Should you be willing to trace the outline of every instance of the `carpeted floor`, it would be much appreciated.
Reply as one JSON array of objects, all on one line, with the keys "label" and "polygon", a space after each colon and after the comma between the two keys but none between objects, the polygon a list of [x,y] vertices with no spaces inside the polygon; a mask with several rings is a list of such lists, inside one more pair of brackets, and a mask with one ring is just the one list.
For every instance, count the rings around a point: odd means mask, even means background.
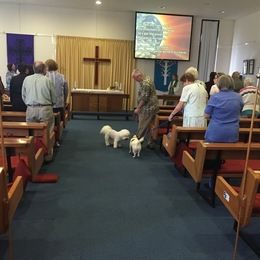
[{"label": "carpeted floor", "polygon": [[[196,193],[194,184],[190,178],[185,178],[176,172],[171,162],[160,151],[158,147],[154,151],[143,148],[140,159],[133,159],[128,153],[128,142],[124,143],[122,148],[116,149],[105,147],[103,137],[99,133],[101,127],[105,124],[110,124],[114,129],[127,128],[133,132],[136,126],[136,122],[120,120],[102,120],[98,121],[85,117],[78,117],[70,122],[64,133],[62,145],[57,152],[54,162],[43,167],[45,171],[58,173],[60,177],[58,184],[29,184],[23,200],[16,213],[12,227],[12,232],[14,259],[22,260],[132,260],[209,259],[231,259],[235,235],[232,229],[233,221],[228,213],[219,202],[214,210]],[[237,259],[258,259],[251,249],[240,239]],[[7,259],[7,241],[6,236],[0,236],[0,259]]]}]

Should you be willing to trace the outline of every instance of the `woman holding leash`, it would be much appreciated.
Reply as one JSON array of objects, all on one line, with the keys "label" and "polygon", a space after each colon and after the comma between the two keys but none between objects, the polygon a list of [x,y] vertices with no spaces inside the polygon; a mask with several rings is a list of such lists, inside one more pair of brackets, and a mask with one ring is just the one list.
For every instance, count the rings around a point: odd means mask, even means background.
[{"label": "woman holding leash", "polygon": [[189,73],[185,73],[181,78],[180,81],[183,82],[184,86],[179,103],[177,105],[168,118],[169,121],[172,121],[174,116],[183,109],[184,110],[183,117],[183,127],[206,127],[206,121],[204,116],[204,112],[207,102],[208,96],[207,92],[205,88],[202,84],[195,82],[195,78],[193,74]]}]

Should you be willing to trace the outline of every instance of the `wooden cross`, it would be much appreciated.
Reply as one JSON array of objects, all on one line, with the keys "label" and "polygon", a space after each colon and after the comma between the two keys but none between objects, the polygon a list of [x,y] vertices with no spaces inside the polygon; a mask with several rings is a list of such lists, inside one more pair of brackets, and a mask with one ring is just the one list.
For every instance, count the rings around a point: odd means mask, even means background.
[{"label": "wooden cross", "polygon": [[95,63],[94,76],[94,86],[97,86],[98,84],[98,64],[101,62],[111,62],[111,60],[109,59],[103,58],[99,58],[99,46],[95,46],[95,58],[83,58],[83,61],[89,62],[93,62]]}]

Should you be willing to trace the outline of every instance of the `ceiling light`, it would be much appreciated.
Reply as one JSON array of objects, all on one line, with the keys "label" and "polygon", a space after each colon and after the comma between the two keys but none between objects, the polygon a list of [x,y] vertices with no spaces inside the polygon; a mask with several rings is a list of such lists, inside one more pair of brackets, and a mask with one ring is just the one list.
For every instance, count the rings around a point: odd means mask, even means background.
[{"label": "ceiling light", "polygon": [[217,13],[223,14],[226,12],[223,10],[221,11],[220,11]]},{"label": "ceiling light", "polygon": [[166,7],[164,6],[159,7],[162,9],[166,9]]},{"label": "ceiling light", "polygon": [[96,1],[96,5],[101,5],[102,3],[102,1],[98,0]]},{"label": "ceiling light", "polygon": [[246,47],[248,45],[250,44],[247,42],[245,42]]}]

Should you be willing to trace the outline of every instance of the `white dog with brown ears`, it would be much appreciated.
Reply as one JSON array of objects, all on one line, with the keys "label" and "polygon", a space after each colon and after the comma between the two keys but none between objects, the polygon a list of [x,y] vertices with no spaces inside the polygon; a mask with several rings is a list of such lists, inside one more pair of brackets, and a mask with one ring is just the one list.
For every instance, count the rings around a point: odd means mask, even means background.
[{"label": "white dog with brown ears", "polygon": [[129,148],[129,153],[132,153],[133,154],[133,158],[135,158],[137,154],[137,157],[140,157],[140,154],[142,147],[141,143],[144,141],[144,137],[143,137],[139,139],[138,139],[136,135],[135,135],[130,139]]},{"label": "white dog with brown ears", "polygon": [[120,146],[119,142],[123,140],[129,139],[130,133],[127,129],[123,129],[120,131],[116,131],[109,126],[110,125],[106,125],[104,126],[103,126],[100,132],[100,134],[104,134],[104,137],[106,146],[111,146],[109,145],[113,144],[113,147],[116,148]]}]

